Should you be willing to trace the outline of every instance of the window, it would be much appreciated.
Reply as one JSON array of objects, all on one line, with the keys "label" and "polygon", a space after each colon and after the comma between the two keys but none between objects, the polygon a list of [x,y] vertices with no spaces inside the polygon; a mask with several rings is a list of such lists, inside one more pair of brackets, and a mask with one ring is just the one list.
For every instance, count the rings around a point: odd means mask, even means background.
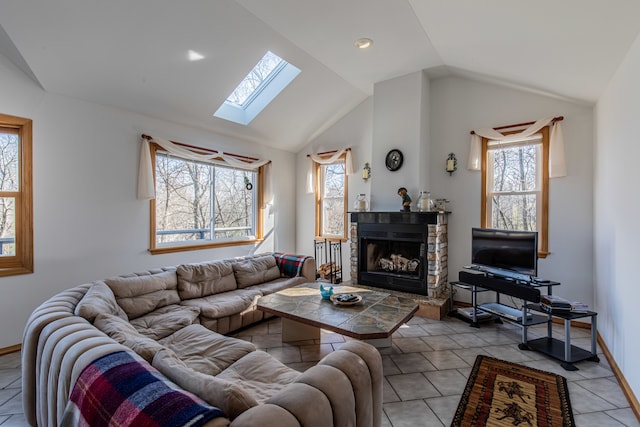
[{"label": "window", "polygon": [[523,140],[504,142],[482,139],[482,212],[481,225],[486,228],[538,231],[538,246],[539,257],[545,258],[548,253],[548,191],[549,127],[544,127],[541,132]]},{"label": "window", "polygon": [[32,120],[0,114],[0,276],[6,276],[33,273],[33,224],[32,173]]},{"label": "window", "polygon": [[347,184],[344,155],[340,160],[334,163],[324,165],[316,164],[316,236],[321,238],[346,240],[346,228]]},{"label": "window", "polygon": [[301,71],[278,56],[268,51],[247,75],[213,115],[217,117],[244,125],[248,124],[287,86],[294,80]]},{"label": "window", "polygon": [[154,161],[156,196],[151,202],[151,253],[162,253],[229,245],[247,244],[262,239],[262,227],[260,211],[262,196],[262,167],[257,171],[248,170],[216,164],[199,162],[178,157],[169,154],[156,145],[152,143],[152,157]]}]

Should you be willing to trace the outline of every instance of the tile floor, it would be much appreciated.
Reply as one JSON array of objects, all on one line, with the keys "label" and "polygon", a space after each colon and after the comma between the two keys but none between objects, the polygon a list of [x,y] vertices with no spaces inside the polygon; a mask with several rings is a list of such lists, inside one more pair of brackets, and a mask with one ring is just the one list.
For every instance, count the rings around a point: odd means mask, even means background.
[{"label": "tile floor", "polygon": [[[514,325],[486,323],[476,330],[460,320],[448,317],[440,321],[415,317],[394,334],[392,347],[382,350],[385,376],[383,426],[403,427],[430,426],[449,426],[477,354],[485,354],[563,375],[569,382],[570,397],[577,427],[640,426],[603,355],[599,353],[600,363],[586,361],[577,363],[579,370],[571,372],[561,368],[558,362],[539,353],[519,350],[520,329]],[[259,348],[272,354],[284,363],[301,371],[313,365],[325,355],[338,348],[345,340],[344,336],[324,331],[320,342],[300,342],[295,345],[281,344],[281,321],[275,318],[238,332],[236,336],[254,343]],[[20,367],[20,353],[0,356],[0,427],[27,426],[22,413]],[[590,349],[589,330],[572,328],[572,344]],[[546,327],[530,327],[530,339],[546,335]],[[554,335],[562,339],[562,327],[554,324]]]}]

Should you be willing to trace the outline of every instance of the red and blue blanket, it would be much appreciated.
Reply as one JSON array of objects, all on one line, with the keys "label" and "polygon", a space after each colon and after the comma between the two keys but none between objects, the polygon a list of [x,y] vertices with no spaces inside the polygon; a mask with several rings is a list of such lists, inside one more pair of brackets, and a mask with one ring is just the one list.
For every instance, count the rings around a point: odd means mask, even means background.
[{"label": "red and blue blanket", "polygon": [[209,405],[198,397],[179,388],[144,360],[137,359],[127,352],[122,351],[109,354],[95,360],[84,369],[75,384],[63,418],[62,426],[97,427],[124,427],[128,426],[145,427],[176,427],[181,426],[198,427],[217,417],[226,417],[222,411]]},{"label": "red and blue blanket", "polygon": [[300,276],[304,262],[310,256],[300,255],[288,254],[277,252],[272,255],[276,258],[276,263],[280,271],[281,276],[292,277]]}]

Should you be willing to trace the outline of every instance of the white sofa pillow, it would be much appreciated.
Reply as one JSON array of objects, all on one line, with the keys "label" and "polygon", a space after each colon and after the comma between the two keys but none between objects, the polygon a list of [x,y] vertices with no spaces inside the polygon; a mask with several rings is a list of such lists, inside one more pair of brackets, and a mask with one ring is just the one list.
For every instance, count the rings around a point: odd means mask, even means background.
[{"label": "white sofa pillow", "polygon": [[230,381],[222,380],[210,375],[203,374],[192,369],[182,362],[172,350],[166,349],[157,353],[152,362],[152,366],[182,388],[196,395],[211,405],[220,409],[232,420],[248,409],[259,403],[237,385]]},{"label": "white sofa pillow", "polygon": [[200,311],[199,307],[177,305],[175,304],[160,308],[150,313],[130,321],[131,324],[137,331],[145,336],[155,340],[159,340],[193,323],[198,318]]},{"label": "white sofa pillow", "polygon": [[203,263],[185,264],[178,266],[177,270],[178,284],[178,291],[182,300],[204,297],[237,289],[237,285],[232,266],[232,262],[228,260],[219,260]]},{"label": "white sofa pillow", "polygon": [[233,263],[233,271],[239,288],[243,288],[254,285],[271,281],[280,278],[280,271],[276,263],[274,256],[270,254],[260,256],[252,257]]},{"label": "white sofa pillow", "polygon": [[91,322],[100,314],[110,314],[121,318],[127,321],[127,315],[118,304],[112,290],[103,282],[95,282],[89,289],[85,295],[76,306],[74,315],[82,317]]},{"label": "white sofa pillow", "polygon": [[132,275],[112,277],[104,281],[112,290],[119,305],[123,308],[129,319],[133,319],[149,313],[159,308],[169,305],[180,303],[180,298],[177,289],[177,275],[175,270],[170,270],[166,271],[149,272]]},{"label": "white sofa pillow", "polygon": [[94,326],[109,336],[116,341],[130,348],[147,361],[151,362],[156,353],[166,347],[156,341],[146,337],[141,334],[127,321],[119,317],[108,314],[99,314],[95,319]]}]

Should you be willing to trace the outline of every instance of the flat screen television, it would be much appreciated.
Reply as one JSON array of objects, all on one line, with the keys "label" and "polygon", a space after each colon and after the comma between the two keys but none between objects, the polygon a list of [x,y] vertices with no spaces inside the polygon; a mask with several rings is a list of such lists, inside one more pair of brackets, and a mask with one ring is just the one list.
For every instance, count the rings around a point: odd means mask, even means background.
[{"label": "flat screen television", "polygon": [[481,268],[496,269],[503,270],[508,277],[510,273],[516,273],[520,275],[537,276],[537,232],[531,231],[524,231],[478,228],[472,228],[472,264]]}]

